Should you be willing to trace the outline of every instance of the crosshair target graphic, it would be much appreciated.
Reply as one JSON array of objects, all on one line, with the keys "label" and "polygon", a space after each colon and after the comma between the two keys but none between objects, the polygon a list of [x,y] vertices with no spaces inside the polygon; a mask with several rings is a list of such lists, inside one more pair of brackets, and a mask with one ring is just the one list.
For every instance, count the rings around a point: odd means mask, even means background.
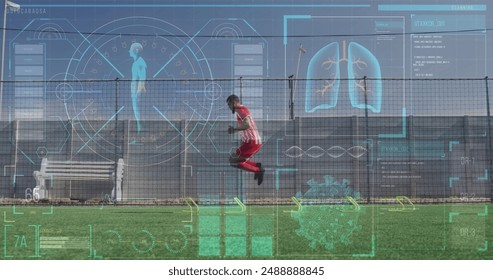
[{"label": "crosshair target graphic", "polygon": [[[130,125],[125,140],[131,144],[130,148],[147,149],[145,153],[138,151],[128,154],[126,165],[148,166],[162,163],[172,159],[184,152],[180,143],[184,141],[190,142],[202,133],[206,133],[206,125],[196,126],[192,122],[207,122],[218,93],[213,92],[218,86],[203,80],[211,78],[211,71],[207,60],[194,40],[178,27],[159,19],[147,17],[128,17],[109,22],[88,35],[82,34],[83,40],[74,53],[67,68],[65,81],[58,86],[58,100],[62,105],[67,118],[74,121],[74,133],[80,142],[79,146],[74,148],[74,156],[86,150],[104,157],[114,153],[122,154],[123,146],[114,144],[123,142],[124,135],[115,135],[115,120],[129,120]],[[140,119],[144,121],[144,130],[138,132],[133,129],[135,119],[131,95],[132,69],[133,58],[129,54],[130,46],[136,42],[142,44],[141,56],[147,65],[145,86],[146,92],[141,94],[139,103]],[[182,132],[185,128],[191,131],[187,135],[194,134],[188,140]],[[158,122],[151,127],[145,128],[145,124],[149,120]],[[77,90],[71,86],[74,79],[78,80]]]}]

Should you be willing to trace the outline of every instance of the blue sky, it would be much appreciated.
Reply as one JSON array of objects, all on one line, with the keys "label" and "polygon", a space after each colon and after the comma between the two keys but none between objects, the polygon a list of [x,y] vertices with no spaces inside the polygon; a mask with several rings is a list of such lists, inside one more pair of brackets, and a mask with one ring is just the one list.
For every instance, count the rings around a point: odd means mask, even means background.
[{"label": "blue sky", "polygon": [[[339,67],[336,78],[360,78],[364,76],[379,78],[482,78],[491,72],[492,58],[488,50],[492,43],[489,29],[492,25],[490,3],[483,1],[212,1],[59,1],[19,1],[21,12],[7,12],[6,50],[4,80],[30,79],[30,75],[22,73],[30,64],[22,65],[23,55],[33,55],[19,49],[26,45],[43,45],[42,60],[32,78],[47,80],[99,80],[130,79],[130,68],[132,61],[128,54],[128,48],[133,41],[144,44],[143,56],[147,63],[148,79],[215,79],[244,77],[249,78],[283,78],[296,73],[299,78],[326,78],[331,72],[309,69],[310,63],[318,54]],[[378,97],[369,102],[384,102],[377,114],[400,115],[410,93],[394,93],[392,104]],[[361,109],[356,100],[346,100],[343,109],[336,106],[323,114],[359,114]],[[300,90],[299,109],[311,98],[306,87]],[[360,46],[359,58],[351,57],[348,47],[351,43]],[[276,99],[263,94],[261,106],[274,103]],[[322,52],[330,43],[338,50],[338,55]],[[364,61],[352,68],[349,59]],[[350,91],[351,86],[344,86],[339,91]],[[306,52],[299,54],[300,44]]]}]

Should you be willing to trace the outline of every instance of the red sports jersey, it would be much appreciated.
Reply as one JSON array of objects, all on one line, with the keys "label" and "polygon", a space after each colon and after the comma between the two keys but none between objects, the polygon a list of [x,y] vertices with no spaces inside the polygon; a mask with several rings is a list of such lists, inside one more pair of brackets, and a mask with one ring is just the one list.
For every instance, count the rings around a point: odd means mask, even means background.
[{"label": "red sports jersey", "polygon": [[254,120],[251,116],[251,114],[249,110],[246,106],[242,105],[240,105],[235,109],[236,113],[237,120],[238,126],[240,126],[241,127],[245,118],[249,118],[250,124],[250,128],[242,131],[242,141],[246,143],[249,143],[262,144],[260,135],[259,134],[257,127]]}]

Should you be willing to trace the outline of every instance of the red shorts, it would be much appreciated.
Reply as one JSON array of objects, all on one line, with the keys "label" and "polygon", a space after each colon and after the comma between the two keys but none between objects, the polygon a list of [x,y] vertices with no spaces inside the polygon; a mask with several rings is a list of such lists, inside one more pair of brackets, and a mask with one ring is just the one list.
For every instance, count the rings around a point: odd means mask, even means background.
[{"label": "red shorts", "polygon": [[236,150],[236,155],[237,155],[245,159],[246,159],[250,158],[260,150],[262,146],[262,144],[251,143],[247,143],[243,142],[241,146]]}]

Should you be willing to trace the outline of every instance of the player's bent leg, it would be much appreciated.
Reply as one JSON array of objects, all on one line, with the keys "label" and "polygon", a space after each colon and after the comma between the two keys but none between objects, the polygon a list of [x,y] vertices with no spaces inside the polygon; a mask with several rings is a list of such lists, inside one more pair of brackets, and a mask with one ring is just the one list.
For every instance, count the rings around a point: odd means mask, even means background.
[{"label": "player's bent leg", "polygon": [[230,166],[234,167],[235,168],[241,169],[241,168],[238,164],[246,159],[241,158],[239,155],[235,154],[231,154],[228,160],[229,160]]},{"label": "player's bent leg", "polygon": [[229,158],[229,162],[232,164],[238,164],[240,162],[245,161],[245,159],[236,154],[231,154]]},{"label": "player's bent leg", "polygon": [[259,168],[256,163],[249,161],[245,158],[242,157],[238,155],[231,155],[229,159],[230,165],[233,167],[241,169],[247,171],[255,173],[259,172]]},{"label": "player's bent leg", "polygon": [[238,163],[239,168],[244,169],[242,170],[248,171],[254,173],[260,172],[259,171],[259,169],[256,164],[254,165],[250,165],[247,161],[243,161],[243,162]]}]

